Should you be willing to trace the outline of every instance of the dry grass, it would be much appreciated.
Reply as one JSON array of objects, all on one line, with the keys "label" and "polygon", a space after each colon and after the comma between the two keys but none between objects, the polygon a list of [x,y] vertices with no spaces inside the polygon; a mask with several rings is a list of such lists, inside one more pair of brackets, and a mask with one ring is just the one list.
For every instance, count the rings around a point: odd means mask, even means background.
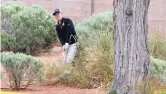
[{"label": "dry grass", "polygon": [[166,60],[166,36],[165,31],[154,31],[156,32],[151,32],[148,37],[149,41],[148,44],[151,57],[152,56],[155,58],[160,58],[158,59]]}]

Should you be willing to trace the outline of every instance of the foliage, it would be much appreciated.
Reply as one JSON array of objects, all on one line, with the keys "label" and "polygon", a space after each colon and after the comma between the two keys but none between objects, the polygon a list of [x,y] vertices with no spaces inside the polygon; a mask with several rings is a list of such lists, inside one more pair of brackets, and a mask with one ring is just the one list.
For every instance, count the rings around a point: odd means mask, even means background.
[{"label": "foliage", "polygon": [[[147,79],[147,85],[146,94],[160,94],[163,90],[164,92],[164,88],[166,88],[166,85],[164,84],[166,81],[166,62],[162,60],[151,57],[150,73],[150,74]],[[144,86],[143,88],[142,86],[140,91],[143,92],[144,90]]]},{"label": "foliage", "polygon": [[113,90],[108,94],[117,94],[116,91],[117,90]]},{"label": "foliage", "polygon": [[150,32],[149,37],[149,47],[150,55],[154,57],[155,58],[160,58],[158,59],[166,60],[166,39],[164,31],[163,32],[161,31],[153,31],[155,32]]},{"label": "foliage", "polygon": [[[4,48],[4,50],[11,50],[16,52],[17,51],[23,52],[23,50],[26,50],[26,53],[30,54],[29,50],[33,51],[33,49],[37,44],[41,48],[50,44],[55,40],[55,22],[51,16],[52,15],[47,14],[42,7],[38,6],[25,7],[21,4],[17,2],[11,2],[9,3],[4,3],[1,5],[2,13],[2,19],[3,23],[2,28],[2,40],[8,40],[15,39],[13,43],[15,43],[15,44],[7,45],[10,44],[9,41],[2,41],[2,44]],[[13,37],[7,37],[3,36],[4,34],[7,36],[11,36]],[[10,47],[6,48],[5,47],[7,46],[6,45]],[[12,38],[10,39],[8,38]],[[9,20],[6,20],[7,19]]]},{"label": "foliage", "polygon": [[86,51],[82,44],[83,43],[78,42],[80,43],[77,46],[77,52],[75,58],[76,59],[72,62],[73,63],[66,66],[70,66],[66,69],[65,68],[65,72],[64,70],[63,72],[60,76],[60,82],[63,84],[70,86],[78,87],[83,88],[91,88],[93,86],[91,82],[90,84],[89,71],[88,69],[87,71],[86,65],[87,67],[86,52]]},{"label": "foliage", "polygon": [[14,30],[12,28],[12,23],[11,25],[12,21],[12,15],[13,15],[23,10],[24,9],[24,5],[22,3],[10,1],[11,2],[7,2],[0,5],[1,11],[1,15],[0,13],[1,19],[1,39],[2,45],[1,43],[2,47],[2,50],[7,50],[11,51],[9,50],[14,50],[13,47],[14,49],[16,45],[16,41],[14,35],[13,37]]},{"label": "foliage", "polygon": [[[69,76],[67,80],[65,81],[68,81],[68,85],[69,83],[73,86],[76,86],[84,88],[86,87],[88,88],[97,87],[101,86],[101,84],[107,85],[110,81],[112,77],[112,71],[111,64],[113,63],[112,60],[113,60],[112,57],[108,58],[112,49],[112,42],[106,42],[112,40],[111,32],[113,27],[111,23],[113,23],[111,17],[112,16],[111,12],[105,12],[107,13],[95,14],[86,21],[80,22],[75,25],[79,40],[78,42],[77,49],[77,54],[74,61],[73,62],[73,68],[71,68]],[[97,61],[92,60],[95,58],[99,58],[98,59]],[[102,49],[105,48],[104,50]]]},{"label": "foliage", "polygon": [[96,46],[96,48],[94,52],[96,57],[98,60],[95,62],[91,62],[94,63],[91,68],[90,72],[92,77],[95,78],[93,77],[97,78],[94,83],[98,82],[98,86],[100,86],[102,83],[105,87],[106,88],[108,87],[110,82],[112,81],[113,77],[113,64],[114,60],[113,51],[113,40],[112,33],[104,31],[106,32],[104,33],[100,33],[100,38]]},{"label": "foliage", "polygon": [[23,40],[18,42],[19,46],[23,46],[24,47],[28,45],[39,44],[41,45],[46,43],[49,42],[49,43],[52,42],[54,36],[55,39],[55,25],[54,21],[51,17],[51,16],[46,13],[43,9],[37,6],[34,6],[26,8],[25,9],[16,15],[13,15],[13,19],[12,21],[13,27],[16,32],[15,35],[17,40]]},{"label": "foliage", "polygon": [[24,9],[24,5],[22,3],[10,1],[11,2],[7,2],[0,5],[1,9],[1,15],[0,13],[1,17],[1,27],[2,31],[0,32],[6,32],[10,34],[14,32],[12,29],[12,24],[11,26],[12,19],[12,15],[16,14]]},{"label": "foliage", "polygon": [[95,30],[100,30],[101,31],[108,30],[112,31],[113,29],[113,18],[112,20],[113,16],[112,18],[112,12],[107,12],[103,13],[93,14],[88,20],[89,25],[88,23],[89,27],[90,27]]},{"label": "foliage", "polygon": [[91,87],[91,83],[89,83],[88,73],[85,67],[86,63],[85,58],[85,52],[84,52],[85,50],[83,49],[81,45],[79,44],[78,43],[77,49],[80,50],[84,50],[78,53],[77,52],[76,58],[74,62],[70,64],[61,64],[61,61],[58,60],[58,62],[50,62],[45,65],[46,83],[47,84],[63,84],[69,86],[75,87],[86,88]]},{"label": "foliage", "polygon": [[161,79],[166,81],[166,61],[165,61],[151,57],[151,66],[150,70],[151,68],[150,72],[151,70],[151,75],[153,75],[153,76],[161,78]]},{"label": "foliage", "polygon": [[2,50],[7,49],[10,51],[15,50],[13,49],[16,45],[16,38],[9,34],[4,32],[4,34],[3,32],[0,36],[1,41],[2,45],[1,43],[1,48]]},{"label": "foliage", "polygon": [[81,41],[82,45],[86,47],[86,46],[90,47],[93,46],[94,42],[95,44],[96,42],[99,38],[101,36],[99,36],[101,32],[105,33],[105,31],[109,31],[109,32],[113,31],[113,25],[112,16],[112,12],[104,12],[106,13],[93,14],[90,18],[89,16],[88,20],[80,22],[76,22],[75,27],[76,31],[80,41]]},{"label": "foliage", "polygon": [[62,75],[65,70],[68,69],[68,66],[66,66],[62,64],[59,62],[48,62],[50,63],[45,63],[45,67],[44,71],[45,69],[45,74],[46,78],[45,83],[49,85],[53,85],[59,83],[60,75]]},{"label": "foliage", "polygon": [[36,81],[40,81],[42,80],[44,75],[43,72],[43,65],[41,61],[35,59],[31,56],[20,53],[18,53],[14,54],[13,52],[10,52],[6,53],[1,53],[1,58],[2,70],[3,74],[2,72],[2,78],[10,87],[11,88],[15,90],[18,90],[22,88],[26,88],[29,84],[31,84]]},{"label": "foliage", "polygon": [[159,94],[166,94],[166,91],[164,91]]},{"label": "foliage", "polygon": [[161,94],[159,93],[162,89],[162,82],[160,78],[151,76],[149,76],[145,79],[147,80],[139,85],[139,89],[138,94]]}]

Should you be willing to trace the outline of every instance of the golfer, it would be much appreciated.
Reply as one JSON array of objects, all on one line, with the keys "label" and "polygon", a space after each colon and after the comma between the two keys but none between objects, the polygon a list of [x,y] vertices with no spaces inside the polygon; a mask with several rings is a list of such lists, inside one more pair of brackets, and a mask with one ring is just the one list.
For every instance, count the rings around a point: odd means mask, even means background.
[{"label": "golfer", "polygon": [[73,60],[77,50],[76,44],[77,42],[77,37],[74,26],[72,20],[71,20],[68,18],[66,18],[62,16],[62,12],[58,9],[56,9],[53,13],[53,15],[57,21],[56,28],[57,36],[63,48],[62,50],[63,52],[63,62],[65,63],[69,63]]}]

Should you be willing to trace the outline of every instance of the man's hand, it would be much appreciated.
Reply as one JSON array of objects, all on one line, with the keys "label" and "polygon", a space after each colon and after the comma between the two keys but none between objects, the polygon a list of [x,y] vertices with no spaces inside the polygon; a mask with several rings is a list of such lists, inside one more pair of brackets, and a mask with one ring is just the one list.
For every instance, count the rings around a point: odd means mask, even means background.
[{"label": "man's hand", "polygon": [[64,46],[63,44],[63,51],[67,50],[69,48],[69,44],[67,43],[66,42]]}]

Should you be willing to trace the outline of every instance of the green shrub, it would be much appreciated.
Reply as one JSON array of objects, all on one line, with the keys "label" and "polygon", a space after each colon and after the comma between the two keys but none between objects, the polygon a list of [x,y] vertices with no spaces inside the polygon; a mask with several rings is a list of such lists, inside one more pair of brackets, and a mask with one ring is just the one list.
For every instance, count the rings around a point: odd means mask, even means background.
[{"label": "green shrub", "polygon": [[113,29],[113,19],[112,12],[104,12],[106,13],[102,13],[94,14],[90,17],[89,18],[87,21],[88,21],[88,24],[87,25],[92,29],[96,30],[100,30],[100,32],[105,30],[109,30],[112,31]]},{"label": "green shrub", "polygon": [[[21,4],[17,2],[12,2],[8,3],[5,3],[1,4],[2,14],[2,33],[3,39],[1,40],[11,40],[13,38],[9,37],[3,36],[4,34],[8,36],[12,36],[15,40],[14,44],[8,45],[9,44],[8,41],[2,41],[2,45],[4,45],[4,50],[11,50],[15,52],[19,51],[20,52],[24,52],[28,54],[30,54],[35,51],[34,48],[42,49],[43,47],[47,46],[52,43],[55,39],[56,38],[55,27],[55,22],[51,16],[47,13],[46,13],[42,7],[38,6],[25,7]],[[7,46],[6,45],[10,47],[6,48],[5,47]],[[8,38],[12,38],[10,39]]]},{"label": "green shrub", "polygon": [[24,4],[23,4],[19,2],[15,2],[11,1],[9,2],[8,2],[0,4],[1,12],[0,17],[1,15],[1,32],[5,32],[11,34],[14,32],[12,28],[12,24],[11,26],[12,20],[12,15],[16,14],[24,9]]},{"label": "green shrub", "polygon": [[0,4],[1,12],[0,17],[1,15],[1,44],[2,50],[1,48],[2,52],[4,50],[12,51],[10,50],[14,51],[14,48],[16,48],[16,43],[15,36],[13,36],[14,30],[12,28],[12,23],[11,25],[12,21],[12,15],[16,14],[24,9],[24,5],[22,3],[10,1],[11,2],[8,2]]},{"label": "green shrub", "polygon": [[10,87],[11,88],[15,90],[18,90],[22,88],[27,88],[28,85],[33,84],[33,82],[41,81],[42,80],[44,76],[43,71],[43,65],[41,61],[37,60],[31,56],[26,55],[21,53],[18,53],[14,54],[13,52],[10,52],[6,53],[1,53],[1,57],[2,71],[2,77],[3,79]]},{"label": "green shrub", "polygon": [[15,35],[17,40],[23,40],[18,42],[19,46],[23,46],[24,47],[28,45],[30,45],[30,46],[34,44],[41,44],[39,45],[50,43],[54,40],[55,40],[55,23],[52,17],[45,12],[44,9],[38,6],[34,6],[26,8],[24,10],[15,15],[13,15],[12,20],[13,27],[16,32]]},{"label": "green shrub", "polygon": [[166,81],[166,61],[165,61],[151,57],[151,66],[150,70],[151,68],[150,72],[151,70],[151,75],[156,76],[154,77],[158,77],[165,81]]},{"label": "green shrub", "polygon": [[81,42],[87,49],[87,45],[89,47],[93,47],[94,45],[98,40],[99,38],[100,40],[100,35],[103,31],[104,34],[106,30],[107,31],[112,32],[113,30],[112,12],[107,12],[103,13],[95,14],[88,18],[88,20],[80,22],[78,22],[75,24],[75,28],[78,35],[79,40],[81,40]]},{"label": "green shrub", "polygon": [[16,45],[16,38],[9,34],[4,32],[4,34],[3,32],[0,36],[0,40],[2,44],[1,45],[1,50],[3,51],[7,49],[10,51],[11,51],[15,50],[13,49]]}]

